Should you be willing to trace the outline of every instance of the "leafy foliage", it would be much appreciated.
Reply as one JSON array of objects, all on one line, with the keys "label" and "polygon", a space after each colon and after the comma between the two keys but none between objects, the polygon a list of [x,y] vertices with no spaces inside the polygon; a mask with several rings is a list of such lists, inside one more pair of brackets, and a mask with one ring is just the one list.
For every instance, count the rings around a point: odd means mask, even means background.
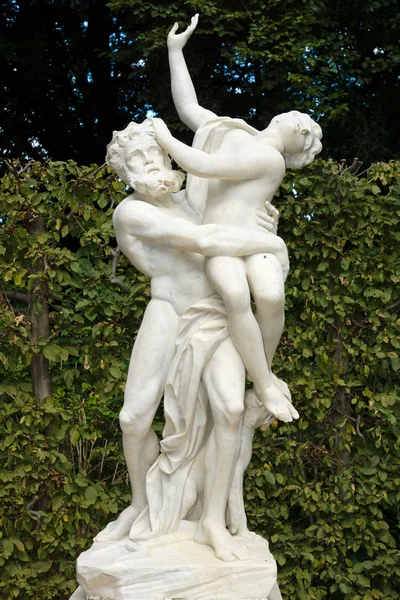
[{"label": "leafy foliage", "polygon": [[201,15],[198,29],[185,50],[201,104],[217,113],[244,118],[257,128],[263,129],[274,115],[295,108],[313,115],[323,128],[325,154],[336,159],[359,157],[367,163],[399,157],[400,122],[396,118],[400,87],[398,76],[400,58],[398,41],[400,17],[396,0],[353,1],[291,0],[188,0],[184,2],[154,0],[150,3],[137,0],[87,0],[70,4],[62,0],[8,0],[4,3],[4,18],[1,26],[0,61],[5,99],[1,122],[3,153],[9,156],[50,157],[57,159],[73,158],[83,164],[103,161],[103,148],[111,137],[110,123],[118,130],[133,119],[142,120],[149,109],[154,110],[187,142],[187,130],[179,123],[172,103],[165,43],[167,31],[176,19],[184,27],[196,11]]},{"label": "leafy foliage", "polygon": [[[67,163],[33,163],[25,173],[17,162],[1,182],[2,194],[0,214],[4,215],[0,248],[2,280],[0,343],[1,376],[0,393],[3,405],[0,428],[1,436],[0,514],[2,535],[0,557],[1,569],[0,596],[10,598],[60,598],[74,589],[74,561],[76,554],[86,547],[104,520],[128,503],[128,482],[119,440],[118,413],[122,403],[124,383],[133,339],[149,296],[148,280],[122,259],[115,277],[120,285],[115,287],[110,281],[115,244],[111,218],[114,203],[126,196],[125,187],[106,169],[79,167],[71,161]],[[34,357],[42,354],[47,364],[52,396],[39,406],[32,393],[32,379],[44,376],[32,369]],[[43,316],[48,304],[48,337],[36,337],[33,333],[37,316]],[[39,234],[32,233],[32,226],[40,217],[43,225]],[[113,487],[118,481],[123,487]]]},{"label": "leafy foliage", "polygon": [[398,597],[400,588],[399,547],[400,452],[399,355],[399,243],[400,172],[398,163],[377,165],[360,178],[336,165],[318,161],[304,174],[293,174],[286,178],[276,202],[282,216],[281,235],[287,242],[291,258],[291,269],[287,283],[286,329],[275,360],[276,370],[290,384],[294,402],[301,415],[299,424],[279,426],[257,436],[246,486],[246,496],[253,526],[271,540],[272,550],[280,566],[283,596],[289,598],[363,600]]},{"label": "leafy foliage", "polygon": [[[5,0],[1,30],[0,61],[5,102],[1,123],[3,141],[2,154],[9,156],[24,156],[43,159],[50,156],[55,160],[69,157],[84,163],[103,162],[105,145],[111,140],[110,121],[117,128],[126,125],[136,111],[126,116],[126,93],[122,82],[128,80],[132,71],[130,64],[116,64],[112,58],[115,44],[123,51],[124,41],[119,24],[112,16],[105,2],[90,0],[70,3],[63,0]],[[129,94],[134,96],[135,85],[133,76]]]},{"label": "leafy foliage", "polygon": [[[245,497],[251,528],[268,537],[280,567],[280,584],[284,597],[317,600],[395,600],[400,590],[399,546],[400,452],[399,358],[398,315],[399,298],[398,223],[400,204],[400,163],[379,164],[359,176],[342,165],[317,161],[306,172],[288,174],[275,202],[281,213],[280,233],[290,247],[291,269],[287,284],[287,323],[275,362],[275,372],[288,381],[302,418],[295,424],[278,424],[255,435],[253,456],[245,484]],[[113,205],[126,195],[124,187],[106,168],[80,167],[71,161],[30,165],[25,171],[17,162],[1,182],[1,219],[0,388],[2,407],[0,419],[0,595],[5,598],[67,599],[75,586],[74,563],[78,554],[90,546],[93,535],[129,503],[129,489],[117,422],[132,342],[149,296],[148,281],[122,258],[117,267],[111,220]],[[34,359],[41,356],[48,374],[51,396],[40,403],[33,397]],[[48,320],[48,334],[42,337],[33,334],[43,316]]]},{"label": "leafy foliage", "polygon": [[238,0],[232,1],[190,0],[183,5],[159,8],[142,4],[140,9],[130,0],[112,0],[110,5],[117,10],[129,8],[139,12],[140,18],[150,19],[147,30],[139,38],[148,52],[146,56],[148,68],[157,73],[157,78],[148,77],[148,99],[168,124],[180,128],[168,94],[166,98],[158,93],[160,89],[169,89],[169,78],[165,47],[165,37],[170,23],[164,25],[160,18],[170,14],[184,28],[195,11],[200,13],[199,25],[185,52],[200,103],[218,114],[243,118],[259,130],[265,128],[272,117],[281,112],[296,109],[314,116],[324,130],[324,155],[338,159],[359,157],[364,161],[388,160],[399,155],[400,132],[392,121],[390,105],[400,92],[397,74],[400,57],[398,44],[399,16],[395,0],[380,0],[372,4],[363,2],[281,1]]}]

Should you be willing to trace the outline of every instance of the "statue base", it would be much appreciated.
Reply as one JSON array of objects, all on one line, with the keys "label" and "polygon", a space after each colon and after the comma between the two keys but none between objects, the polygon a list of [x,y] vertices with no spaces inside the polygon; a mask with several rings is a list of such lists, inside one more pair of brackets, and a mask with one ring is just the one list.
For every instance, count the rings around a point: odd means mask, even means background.
[{"label": "statue base", "polygon": [[213,549],[209,546],[199,544],[190,539],[173,543],[169,535],[168,543],[152,547],[155,540],[134,545],[127,537],[116,542],[94,543],[90,549],[79,556],[77,564],[77,578],[80,585],[70,600],[175,600],[179,599],[226,600],[282,600],[277,583],[277,569],[275,560],[269,550],[267,541],[257,535],[252,538],[235,537],[236,541],[247,548],[251,559],[244,561],[225,562],[216,558]]}]

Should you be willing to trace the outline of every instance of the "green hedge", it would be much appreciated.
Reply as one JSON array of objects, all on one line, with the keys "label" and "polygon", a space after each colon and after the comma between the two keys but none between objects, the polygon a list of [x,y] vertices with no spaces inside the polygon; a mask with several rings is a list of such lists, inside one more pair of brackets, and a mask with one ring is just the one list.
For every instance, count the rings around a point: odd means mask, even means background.
[{"label": "green hedge", "polygon": [[[358,175],[340,165],[318,161],[305,171],[288,175],[275,200],[281,213],[280,234],[288,244],[292,267],[287,282],[286,328],[275,360],[275,372],[289,383],[301,420],[294,424],[274,424],[268,431],[255,433],[253,458],[245,483],[245,499],[251,527],[269,538],[272,550],[280,566],[279,579],[284,598],[344,600],[398,599],[400,590],[399,541],[400,459],[399,342],[398,329],[400,163],[379,164]],[[149,282],[121,257],[111,283],[110,276],[115,256],[111,217],[114,204],[124,197],[125,189],[106,168],[80,167],[73,162],[33,163],[26,171],[16,162],[0,183],[2,297],[0,307],[0,463],[0,597],[7,599],[64,599],[75,589],[74,565],[78,553],[90,546],[93,535],[129,503],[129,486],[121,447],[118,421],[131,346],[149,296]],[[42,368],[48,369],[52,396],[40,404],[32,395],[32,373],[38,357],[43,357]],[[34,335],[35,322],[47,319],[48,335]],[[161,414],[154,427],[161,429]]]}]

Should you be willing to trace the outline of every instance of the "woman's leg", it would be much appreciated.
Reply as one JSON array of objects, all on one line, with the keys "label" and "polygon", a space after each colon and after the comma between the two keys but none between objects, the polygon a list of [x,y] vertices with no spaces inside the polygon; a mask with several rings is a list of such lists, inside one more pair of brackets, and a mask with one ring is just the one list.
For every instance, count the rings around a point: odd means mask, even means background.
[{"label": "woman's leg", "polygon": [[[272,361],[283,330],[285,317],[284,312],[285,299],[284,280],[281,265],[274,255],[268,254],[257,254],[244,259],[249,286],[256,305],[256,318],[262,334],[266,356],[270,370],[272,369]],[[289,400],[291,398],[289,389],[286,383],[278,379],[272,374],[274,382]],[[296,413],[292,412],[293,417],[298,418]]]},{"label": "woman's leg", "polygon": [[221,296],[225,304],[230,333],[231,337],[252,380],[258,396],[267,409],[278,418],[286,422],[292,420],[292,416],[287,406],[287,402],[283,394],[274,383],[266,360],[261,330],[251,309],[250,295],[245,266],[243,259],[234,257],[214,257],[206,259],[206,272],[214,288]]},{"label": "woman's leg", "polygon": [[248,282],[250,289],[256,305],[256,316],[263,338],[265,351],[270,369],[272,364],[272,360],[281,336],[284,325],[284,314],[285,294],[282,268],[279,262],[274,255],[268,254],[258,254],[248,257],[244,260],[245,264]]}]

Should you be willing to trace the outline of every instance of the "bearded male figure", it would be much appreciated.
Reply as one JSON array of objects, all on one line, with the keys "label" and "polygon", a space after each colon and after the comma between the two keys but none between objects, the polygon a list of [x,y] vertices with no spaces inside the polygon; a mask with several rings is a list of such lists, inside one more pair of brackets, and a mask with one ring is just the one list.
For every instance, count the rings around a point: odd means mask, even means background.
[{"label": "bearded male figure", "polygon": [[[173,358],[180,317],[191,306],[215,293],[204,271],[204,256],[244,256],[262,252],[274,253],[280,259],[283,270],[288,267],[286,247],[281,239],[266,231],[246,232],[221,225],[199,225],[200,215],[186,200],[185,192],[176,193],[182,182],[182,175],[172,171],[168,158],[156,142],[151,120],[139,125],[132,123],[123,132],[115,132],[108,147],[107,160],[125,182],[135,189],[134,193],[119,204],[114,213],[113,222],[119,246],[132,263],[151,278],[152,299],[147,308],[133,349],[126,387],[124,406],[120,418],[126,460],[132,488],[132,504],[95,539],[100,542],[119,539],[129,532],[134,521],[146,506],[146,473],[157,457],[159,450],[158,441],[151,425],[162,395],[168,372]],[[231,481],[239,452],[244,401],[244,366],[229,336],[212,355],[202,375],[213,415],[213,427],[205,449],[208,485],[205,490],[206,506],[197,541],[212,545],[217,557],[228,561],[247,558],[247,554],[226,530],[225,514]],[[290,413],[285,420],[293,420]]]}]

